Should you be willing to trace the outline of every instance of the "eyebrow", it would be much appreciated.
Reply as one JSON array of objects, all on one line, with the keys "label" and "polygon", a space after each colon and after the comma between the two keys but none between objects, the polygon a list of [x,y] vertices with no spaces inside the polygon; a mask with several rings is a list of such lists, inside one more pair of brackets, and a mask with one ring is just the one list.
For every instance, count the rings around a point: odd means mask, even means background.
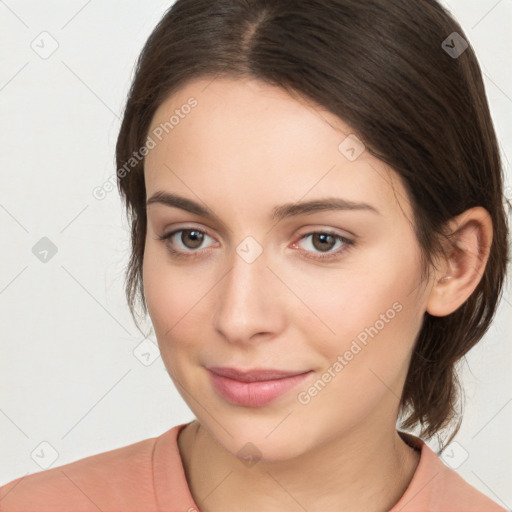
[{"label": "eyebrow", "polygon": [[[357,202],[335,197],[320,199],[304,202],[284,204],[273,208],[271,218],[274,220],[282,220],[286,218],[302,215],[307,215],[322,211],[341,210],[357,210],[368,211],[379,214],[381,213],[372,205],[362,202]],[[199,203],[176,194],[162,191],[157,191],[146,201],[146,206],[153,204],[160,204],[181,209],[196,215],[215,220],[221,223],[219,217],[209,208]]]}]

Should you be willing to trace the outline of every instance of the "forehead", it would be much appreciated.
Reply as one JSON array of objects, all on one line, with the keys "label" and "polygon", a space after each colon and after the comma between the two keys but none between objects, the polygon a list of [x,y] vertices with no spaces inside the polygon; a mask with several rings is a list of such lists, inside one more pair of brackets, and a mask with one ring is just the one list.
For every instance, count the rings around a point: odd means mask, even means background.
[{"label": "forehead", "polygon": [[[303,98],[293,97],[284,89],[249,79],[208,78],[192,81],[165,100],[155,112],[148,134],[158,133],[161,140],[153,135],[156,145],[145,158],[145,176],[147,196],[159,190],[187,192],[223,203],[227,197],[245,199],[257,197],[260,208],[267,201],[271,204],[330,196],[337,196],[356,201],[371,201],[382,211],[399,210],[398,197],[402,210],[409,207],[405,191],[395,172],[365,150],[357,157],[358,152],[365,148],[354,141],[352,128],[333,114]],[[345,152],[347,144],[355,147],[357,159]]]}]

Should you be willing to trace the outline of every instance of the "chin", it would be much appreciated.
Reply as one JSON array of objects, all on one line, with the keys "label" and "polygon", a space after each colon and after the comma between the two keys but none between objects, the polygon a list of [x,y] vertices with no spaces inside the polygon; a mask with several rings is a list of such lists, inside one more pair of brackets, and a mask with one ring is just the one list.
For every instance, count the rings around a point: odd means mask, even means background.
[{"label": "chin", "polygon": [[[268,417],[259,419],[253,416],[249,418],[230,418],[218,416],[219,424],[212,422],[205,423],[201,421],[201,425],[207,429],[216,442],[232,455],[238,458],[249,467],[256,461],[263,462],[276,462],[290,460],[303,454],[310,449],[311,437],[302,434],[299,425],[286,421],[279,425],[285,415],[280,413],[279,417]],[[308,439],[308,443],[303,442]]]}]

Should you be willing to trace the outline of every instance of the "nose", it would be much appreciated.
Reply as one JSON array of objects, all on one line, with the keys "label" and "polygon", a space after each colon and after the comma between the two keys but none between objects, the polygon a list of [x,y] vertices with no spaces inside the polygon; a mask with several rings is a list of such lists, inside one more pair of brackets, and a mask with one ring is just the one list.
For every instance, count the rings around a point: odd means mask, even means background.
[{"label": "nose", "polygon": [[213,316],[214,327],[228,342],[241,344],[254,343],[255,339],[261,337],[272,338],[278,335],[284,328],[286,321],[286,311],[282,300],[284,296],[283,285],[272,271],[267,266],[268,262],[265,250],[253,261],[247,260],[235,251],[230,262],[232,266],[217,287],[216,305]]}]

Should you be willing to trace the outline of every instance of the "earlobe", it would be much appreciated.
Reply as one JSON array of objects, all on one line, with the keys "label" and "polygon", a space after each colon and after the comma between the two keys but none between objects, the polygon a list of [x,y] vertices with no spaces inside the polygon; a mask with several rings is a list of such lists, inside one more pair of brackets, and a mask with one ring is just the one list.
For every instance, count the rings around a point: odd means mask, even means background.
[{"label": "earlobe", "polygon": [[492,221],[488,212],[483,207],[474,207],[464,212],[450,221],[448,228],[450,245],[434,275],[433,284],[427,302],[426,312],[434,316],[446,316],[457,310],[471,295],[478,285],[484,272],[488,260],[493,236]]}]

